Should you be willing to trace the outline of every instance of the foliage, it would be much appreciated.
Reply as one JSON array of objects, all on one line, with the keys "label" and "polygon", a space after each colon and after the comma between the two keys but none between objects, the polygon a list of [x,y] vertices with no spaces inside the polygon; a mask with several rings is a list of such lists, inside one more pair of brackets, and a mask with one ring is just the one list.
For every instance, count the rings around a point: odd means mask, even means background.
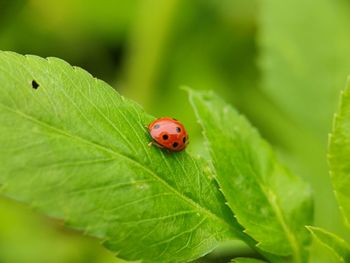
[{"label": "foliage", "polygon": [[[85,135],[95,144],[118,149],[132,161],[121,161],[111,152],[102,153],[92,145],[87,145],[71,137],[70,143],[63,143],[65,135],[52,136],[53,129],[23,120],[17,113],[0,113],[0,188],[6,196],[22,201],[49,217],[32,216],[23,205],[0,200],[0,261],[11,263],[32,262],[117,262],[112,253],[127,258],[151,257],[159,249],[148,247],[147,241],[161,240],[167,232],[179,245],[185,238],[172,233],[182,233],[177,227],[189,229],[195,225],[196,217],[184,213],[173,219],[165,217],[185,204],[180,200],[182,195],[219,215],[219,221],[207,219],[208,229],[197,228],[197,240],[191,236],[188,240],[201,243],[197,250],[188,249],[181,257],[193,259],[215,250],[194,263],[227,263],[232,259],[238,261],[253,261],[257,258],[272,262],[281,262],[301,260],[320,263],[339,262],[339,257],[331,258],[328,249],[341,255],[350,237],[349,225],[348,144],[348,88],[343,92],[341,104],[335,118],[328,152],[331,175],[327,166],[327,139],[340,90],[350,69],[349,1],[343,0],[285,0],[221,0],[168,1],[78,0],[47,1],[43,0],[0,0],[0,50],[10,50],[24,54],[36,54],[42,57],[55,56],[86,69],[94,75],[109,82],[118,92],[140,103],[145,110],[156,116],[172,116],[182,121],[190,134],[190,143],[185,153],[174,155],[144,146],[151,140],[143,126],[153,119],[141,107],[113,92],[109,86],[91,78],[81,69],[73,69],[64,62],[56,59],[43,60],[32,56],[16,60],[19,67],[11,67],[11,58],[0,67],[0,102],[17,108],[54,126]],[[156,184],[146,182],[134,193],[131,185],[114,190],[98,189],[108,183],[110,187],[138,176],[139,170],[128,166],[134,160],[158,174],[179,192],[180,196],[172,198],[172,207],[162,196],[134,206],[121,216],[106,212],[105,208],[125,201],[120,196],[131,199],[146,197]],[[132,237],[137,239],[147,227],[152,231],[146,242],[137,241],[142,248],[128,246],[118,238],[133,228]],[[198,125],[185,93],[177,90],[182,84],[203,90],[213,90],[227,102],[210,93],[191,91],[192,103],[200,121]],[[76,85],[102,88],[97,95],[93,92],[86,95],[98,108],[80,100],[80,92],[73,92]],[[133,218],[138,213],[143,220],[152,215],[161,221],[158,229],[156,222],[143,222],[142,226],[130,225],[120,220]],[[199,240],[222,227],[221,217],[230,230],[203,243]],[[192,171],[204,178],[205,189],[194,189]],[[28,78],[25,90],[22,82],[11,86],[41,68],[43,80]],[[299,176],[311,185],[316,210],[311,211],[308,189]],[[84,190],[74,195],[65,194],[80,187],[93,187],[99,183],[94,194]],[[220,107],[229,109],[230,122],[223,124],[215,117],[223,117]],[[84,232],[87,236],[63,229],[59,220],[48,218],[61,218],[70,227]],[[309,236],[302,224],[319,226],[309,228],[316,240],[309,248]],[[99,242],[91,241],[91,235],[108,245],[112,252],[101,249]],[[258,185],[272,192],[277,200],[266,198]],[[156,255],[165,258],[172,253],[170,241],[169,248],[158,246],[166,252]],[[198,106],[215,103],[210,112]],[[67,171],[75,175],[64,181],[60,180]],[[167,210],[148,209],[161,203]],[[47,87],[57,87],[61,84],[53,96]],[[217,126],[213,128],[206,120],[208,115]],[[110,236],[121,243],[117,245],[107,241]],[[117,104],[120,112],[104,105]],[[240,133],[227,133],[234,125]],[[240,173],[244,173],[246,180],[237,182]],[[58,70],[47,70],[57,65],[65,65]],[[100,113],[115,121],[111,125]],[[126,172],[114,179],[120,168]],[[102,162],[84,163],[85,158]],[[32,79],[40,86],[33,90]],[[269,225],[275,232],[267,235]],[[3,69],[14,77],[9,80]],[[254,213],[265,209],[271,213]],[[252,125],[238,113],[247,116]],[[28,93],[15,93],[22,88]],[[114,127],[118,127],[120,132],[117,137]],[[180,171],[182,162],[187,171]],[[50,116],[52,107],[58,111]],[[255,209],[255,204],[265,205]],[[65,99],[63,92],[71,96]],[[203,128],[204,138],[199,134]],[[283,217],[276,216],[280,210]]]},{"label": "foliage", "polygon": [[239,228],[223,201],[210,173],[202,169],[202,162],[185,153],[170,155],[157,149],[147,147],[148,136],[144,125],[150,122],[152,118],[144,113],[138,105],[119,96],[113,89],[103,82],[93,78],[86,72],[78,68],[74,68],[59,59],[50,58],[46,60],[33,56],[21,56],[3,51],[0,58],[1,84],[1,153],[2,164],[0,181],[3,193],[17,200],[29,203],[49,215],[63,219],[71,226],[104,240],[107,247],[119,253],[121,257],[132,260],[141,258],[146,262],[182,261],[197,257],[213,249],[218,241],[233,238]]},{"label": "foliage", "polygon": [[[225,133],[216,135],[227,142],[214,142],[227,147],[221,152],[241,164],[234,176],[246,173],[237,183],[225,177],[225,173],[233,169],[232,164],[222,163],[215,167],[219,184],[233,212],[249,236],[243,235],[243,229],[236,221],[225,203],[206,161],[200,159],[196,160],[186,153],[173,154],[147,147],[148,136],[144,125],[153,120],[139,106],[117,94],[113,89],[103,82],[93,78],[80,68],[74,68],[61,60],[53,58],[43,59],[33,56],[22,56],[8,52],[0,52],[1,106],[1,158],[2,162],[0,182],[2,192],[9,197],[28,203],[50,216],[63,219],[70,226],[102,239],[107,247],[123,258],[131,260],[141,259],[145,262],[181,262],[196,258],[211,251],[222,240],[240,238],[252,246],[258,241],[258,248],[272,254],[285,256],[292,255],[296,263],[306,260],[296,240],[307,243],[307,237],[299,229],[310,220],[310,203],[308,190],[293,202],[286,203],[289,195],[282,196],[279,192],[285,192],[284,184],[291,190],[291,194],[304,188],[299,179],[289,176],[276,162],[270,150],[250,126],[231,109],[215,98],[208,109],[214,112],[228,111],[223,115],[205,116],[203,101],[191,94],[192,101],[200,120],[206,120],[212,126],[204,127],[210,141],[215,138],[220,122],[226,121],[235,125],[225,128],[236,132],[236,137],[228,137]],[[257,203],[246,212],[244,207],[233,201],[233,194],[240,195],[242,204],[248,198],[254,198]],[[248,214],[254,214],[261,223],[259,229],[249,221]],[[253,149],[254,144],[261,144],[261,148]],[[274,262],[276,257],[264,254]],[[275,231],[275,237],[271,239],[271,231]],[[237,143],[242,146],[239,150],[235,149]],[[219,160],[213,155],[214,165]],[[265,188],[266,192],[254,191]],[[246,172],[257,170],[258,174]],[[279,177],[269,171],[277,172]],[[212,152],[218,153],[214,147]]]}]

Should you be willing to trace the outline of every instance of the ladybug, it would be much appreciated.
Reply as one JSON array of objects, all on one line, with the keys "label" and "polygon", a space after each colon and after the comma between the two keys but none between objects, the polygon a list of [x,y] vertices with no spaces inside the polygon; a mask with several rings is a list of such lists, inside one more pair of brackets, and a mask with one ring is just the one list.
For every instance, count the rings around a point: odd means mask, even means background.
[{"label": "ladybug", "polygon": [[148,128],[150,136],[152,137],[153,141],[150,142],[149,145],[153,144],[161,148],[167,149],[171,151],[177,151],[175,152],[181,151],[185,149],[188,143],[188,135],[183,125],[177,120],[172,118],[166,117],[157,119],[149,124]]}]

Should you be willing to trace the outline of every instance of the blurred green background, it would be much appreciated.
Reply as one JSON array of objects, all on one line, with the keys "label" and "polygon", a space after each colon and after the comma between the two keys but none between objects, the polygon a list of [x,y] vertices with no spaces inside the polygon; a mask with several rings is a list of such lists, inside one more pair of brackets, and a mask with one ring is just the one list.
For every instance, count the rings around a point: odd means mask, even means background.
[{"label": "blurred green background", "polygon": [[[86,69],[95,76],[108,82],[122,94],[135,100],[154,116],[172,116],[184,122],[190,132],[191,140],[189,151],[206,156],[200,131],[186,97],[179,86],[186,85],[196,89],[213,89],[245,114],[267,140],[274,146],[280,157],[292,171],[301,176],[311,184],[315,197],[315,224],[339,234],[344,238],[344,229],[331,188],[326,159],[327,137],[332,125],[332,115],[336,109],[339,92],[344,86],[350,70],[350,0],[178,0],[59,0],[0,0],[0,49],[42,56],[55,56]],[[9,200],[0,200],[0,262],[8,263],[47,262],[119,262],[111,253],[103,249],[97,241],[63,229],[62,223],[43,218],[28,209]],[[239,255],[249,253],[242,246],[233,251],[229,248],[219,250],[200,262],[220,262],[219,257],[229,257],[230,253]],[[319,246],[315,245],[311,249],[313,262],[331,262]]]}]

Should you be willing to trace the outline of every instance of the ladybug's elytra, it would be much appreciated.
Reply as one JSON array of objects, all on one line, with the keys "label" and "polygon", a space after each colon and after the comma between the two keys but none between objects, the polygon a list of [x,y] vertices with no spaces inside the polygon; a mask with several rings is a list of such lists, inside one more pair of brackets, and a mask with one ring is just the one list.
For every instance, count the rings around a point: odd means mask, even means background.
[{"label": "ladybug's elytra", "polygon": [[148,128],[150,135],[154,141],[150,142],[150,145],[154,144],[159,147],[167,149],[171,151],[181,151],[185,149],[188,143],[188,135],[184,127],[180,122],[175,119],[167,117],[156,119],[156,120],[149,124]]}]

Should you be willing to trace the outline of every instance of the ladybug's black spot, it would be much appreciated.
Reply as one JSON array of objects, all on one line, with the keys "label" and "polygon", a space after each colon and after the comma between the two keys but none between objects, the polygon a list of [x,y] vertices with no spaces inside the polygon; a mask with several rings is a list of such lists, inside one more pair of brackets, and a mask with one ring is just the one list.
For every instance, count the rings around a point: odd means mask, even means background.
[{"label": "ladybug's black spot", "polygon": [[172,148],[176,148],[178,145],[177,141],[176,143],[175,141],[172,146],[174,147]]},{"label": "ladybug's black spot", "polygon": [[165,140],[169,139],[168,138],[168,135],[166,134],[165,134],[161,137]]},{"label": "ladybug's black spot", "polygon": [[183,143],[186,143],[186,137],[183,137]]},{"label": "ladybug's black spot", "polygon": [[176,132],[179,133],[181,132],[181,128],[180,127],[176,127]]},{"label": "ladybug's black spot", "polygon": [[39,85],[35,80],[32,80],[32,84],[31,82],[32,86],[33,89],[38,89]]},{"label": "ladybug's black spot", "polygon": [[154,129],[158,129],[160,126],[161,125],[157,124],[153,126]]}]

